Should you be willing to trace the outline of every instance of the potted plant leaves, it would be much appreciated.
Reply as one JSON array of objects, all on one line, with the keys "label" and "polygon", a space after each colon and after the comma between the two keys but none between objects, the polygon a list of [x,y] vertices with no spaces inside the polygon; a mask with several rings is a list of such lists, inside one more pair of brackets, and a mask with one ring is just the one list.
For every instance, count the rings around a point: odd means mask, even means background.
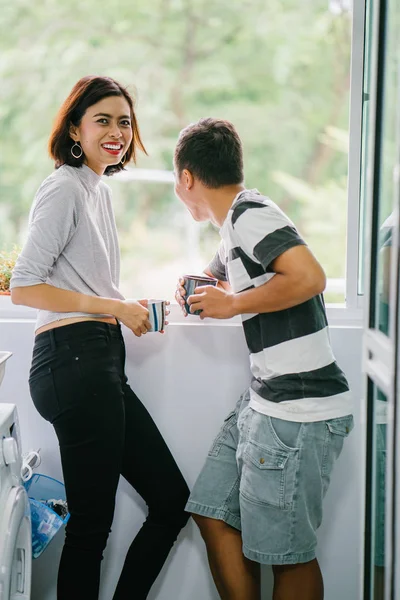
[{"label": "potted plant leaves", "polygon": [[10,290],[9,290],[11,275],[20,251],[15,245],[12,250],[6,251],[7,250],[0,251],[0,295],[10,295]]}]

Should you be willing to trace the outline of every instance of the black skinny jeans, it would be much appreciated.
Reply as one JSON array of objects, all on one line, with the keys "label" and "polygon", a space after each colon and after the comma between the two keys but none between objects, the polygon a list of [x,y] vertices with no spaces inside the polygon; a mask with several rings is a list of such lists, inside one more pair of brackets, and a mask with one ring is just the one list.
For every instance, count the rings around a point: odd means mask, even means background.
[{"label": "black skinny jeans", "polygon": [[140,600],[145,599],[180,531],[190,517],[184,510],[189,490],[166,444],[148,412],[129,386],[124,372],[125,348],[120,326],[96,321],[87,321],[56,328],[39,334],[36,338],[29,381],[32,399],[39,413],[54,426],[59,442],[70,517],[66,527],[66,536],[59,569],[57,592],[57,600],[97,600],[99,591],[100,565],[113,519],[117,486],[121,474],[144,499],[148,507],[147,519],[131,544],[113,599],[118,600]]}]

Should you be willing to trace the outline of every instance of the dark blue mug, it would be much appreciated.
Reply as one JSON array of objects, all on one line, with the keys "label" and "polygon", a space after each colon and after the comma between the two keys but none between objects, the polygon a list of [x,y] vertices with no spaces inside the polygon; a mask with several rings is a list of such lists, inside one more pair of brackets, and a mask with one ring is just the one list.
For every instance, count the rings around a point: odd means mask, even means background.
[{"label": "dark blue mug", "polygon": [[184,297],[185,303],[185,308],[186,312],[190,315],[198,315],[202,312],[199,310],[192,312],[190,310],[190,306],[187,302],[188,297],[194,294],[194,290],[198,287],[209,285],[216,286],[218,282],[218,279],[205,276],[183,275],[184,282],[183,286],[186,293]]}]

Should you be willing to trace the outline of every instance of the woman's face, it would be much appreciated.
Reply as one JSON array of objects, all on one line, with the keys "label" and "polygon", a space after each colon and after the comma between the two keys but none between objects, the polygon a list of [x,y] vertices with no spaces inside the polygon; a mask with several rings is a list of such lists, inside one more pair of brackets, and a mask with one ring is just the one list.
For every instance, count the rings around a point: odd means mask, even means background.
[{"label": "woman's face", "polygon": [[76,127],[72,126],[70,132],[71,137],[75,142],[79,142],[84,153],[84,163],[98,174],[102,175],[108,166],[118,164],[128,149],[132,139],[132,128],[130,107],[124,96],[109,96],[88,108],[82,118],[80,125]]}]

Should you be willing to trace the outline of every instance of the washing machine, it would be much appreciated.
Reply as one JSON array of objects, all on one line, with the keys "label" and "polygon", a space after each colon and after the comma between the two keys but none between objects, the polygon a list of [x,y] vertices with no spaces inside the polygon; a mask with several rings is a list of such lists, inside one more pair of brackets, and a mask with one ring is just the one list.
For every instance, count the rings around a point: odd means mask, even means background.
[{"label": "washing machine", "polygon": [[0,600],[31,600],[31,584],[32,550],[30,511],[28,497],[21,479],[21,445],[16,405],[12,404],[0,403]]}]

